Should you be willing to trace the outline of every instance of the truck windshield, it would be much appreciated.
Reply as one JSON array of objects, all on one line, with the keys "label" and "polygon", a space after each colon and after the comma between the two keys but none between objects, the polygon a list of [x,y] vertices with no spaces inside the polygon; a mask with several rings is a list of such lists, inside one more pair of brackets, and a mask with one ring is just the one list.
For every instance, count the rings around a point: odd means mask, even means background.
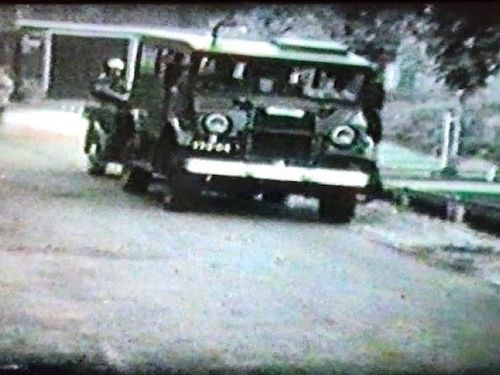
[{"label": "truck windshield", "polygon": [[241,59],[237,57],[222,55],[205,55],[193,61],[198,65],[194,70],[196,75],[194,82],[195,90],[199,92],[209,91],[214,92],[230,92],[240,94],[247,94],[282,96],[324,100],[333,99],[352,102],[356,101],[360,92],[364,77],[363,73],[329,68],[319,68],[289,61],[279,62],[262,59]]}]

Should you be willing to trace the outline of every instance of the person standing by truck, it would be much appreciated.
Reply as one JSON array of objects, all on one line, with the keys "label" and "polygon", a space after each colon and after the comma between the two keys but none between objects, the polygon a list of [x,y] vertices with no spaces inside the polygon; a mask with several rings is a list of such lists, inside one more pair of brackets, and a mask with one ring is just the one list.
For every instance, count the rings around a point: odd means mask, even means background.
[{"label": "person standing by truck", "polygon": [[100,115],[104,129],[108,135],[102,155],[103,161],[121,161],[121,153],[126,144],[127,140],[133,135],[134,128],[133,121],[131,117],[129,102],[130,94],[123,76],[125,65],[121,59],[113,58],[108,60],[105,66],[105,70],[93,84],[91,94],[100,101],[102,106]]},{"label": "person standing by truck", "polygon": [[367,133],[372,139],[376,147],[381,142],[383,131],[381,117],[381,113],[385,100],[385,93],[383,83],[383,75],[379,72],[371,72],[365,77],[362,89],[360,99],[362,110],[368,125]]},{"label": "person standing by truck", "polygon": [[[361,92],[359,99],[363,115],[367,123],[367,134],[372,138],[374,145],[374,151],[375,159],[378,159],[378,147],[383,135],[383,129],[381,117],[381,113],[385,100],[385,95],[383,73],[379,68],[377,71],[372,71],[367,74],[363,81]],[[371,200],[380,197],[383,192],[383,188],[381,178],[378,169],[372,176],[371,183],[372,189],[367,195],[367,200]]]}]

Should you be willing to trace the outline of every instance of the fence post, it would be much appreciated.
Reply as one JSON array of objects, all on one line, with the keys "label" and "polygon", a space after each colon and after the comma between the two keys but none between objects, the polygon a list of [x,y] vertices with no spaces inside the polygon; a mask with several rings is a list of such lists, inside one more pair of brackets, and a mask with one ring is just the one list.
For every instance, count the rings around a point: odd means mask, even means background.
[{"label": "fence post", "polygon": [[464,221],[466,210],[465,204],[463,203],[459,197],[449,197],[446,204],[446,213],[447,219],[453,222],[460,223]]}]

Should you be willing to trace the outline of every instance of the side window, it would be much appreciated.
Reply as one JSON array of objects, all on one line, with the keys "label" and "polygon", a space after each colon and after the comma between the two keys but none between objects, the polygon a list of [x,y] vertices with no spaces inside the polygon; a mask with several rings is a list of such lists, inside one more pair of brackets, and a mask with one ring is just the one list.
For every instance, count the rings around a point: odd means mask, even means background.
[{"label": "side window", "polygon": [[164,78],[168,65],[172,63],[174,59],[174,55],[172,51],[168,49],[161,49],[157,51],[155,74],[155,75],[160,78]]},{"label": "side window", "polygon": [[143,45],[140,64],[140,73],[142,76],[147,75],[155,75],[156,69],[156,64],[158,53],[158,48],[151,46]]},{"label": "side window", "polygon": [[239,80],[243,80],[245,77],[245,76],[247,65],[245,62],[240,62],[237,62],[234,68],[233,72],[232,77]]},{"label": "side window", "polygon": [[198,75],[201,76],[210,76],[216,73],[216,59],[214,58],[210,58],[206,56],[205,56],[203,57],[202,57],[198,71]]},{"label": "side window", "polygon": [[269,78],[268,78],[263,77],[259,78],[259,91],[266,94],[271,93],[273,92],[275,84],[275,82],[273,79]]},{"label": "side window", "polygon": [[156,103],[156,101],[162,102],[162,92],[163,88],[162,80],[157,77],[161,74],[161,68],[159,62],[160,52],[162,50],[153,45],[143,44],[140,53],[138,65],[138,73],[134,82],[134,86],[131,97],[131,103],[140,108],[146,109],[151,114],[158,112],[161,103]]},{"label": "side window", "polygon": [[363,81],[363,75],[355,72],[351,72],[343,75],[339,75],[336,80],[335,85],[337,90],[342,98],[351,101],[355,101],[359,94],[360,93]]}]

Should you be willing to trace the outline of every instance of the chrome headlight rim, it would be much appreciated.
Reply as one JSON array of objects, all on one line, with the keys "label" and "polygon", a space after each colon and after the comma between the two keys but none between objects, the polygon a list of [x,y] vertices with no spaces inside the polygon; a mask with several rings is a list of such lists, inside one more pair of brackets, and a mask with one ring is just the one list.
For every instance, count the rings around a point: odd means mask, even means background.
[{"label": "chrome headlight rim", "polygon": [[[231,129],[232,123],[230,117],[218,112],[214,112],[206,115],[202,117],[201,122],[203,128],[208,134],[212,134],[219,135],[228,133]],[[219,121],[218,129],[214,123],[216,122]]]},{"label": "chrome headlight rim", "polygon": [[[340,125],[333,128],[329,135],[329,138],[332,144],[336,147],[340,149],[349,149],[355,146],[358,134],[355,128],[351,126],[347,125]],[[342,140],[342,133],[347,133],[347,137],[348,141]]]}]

